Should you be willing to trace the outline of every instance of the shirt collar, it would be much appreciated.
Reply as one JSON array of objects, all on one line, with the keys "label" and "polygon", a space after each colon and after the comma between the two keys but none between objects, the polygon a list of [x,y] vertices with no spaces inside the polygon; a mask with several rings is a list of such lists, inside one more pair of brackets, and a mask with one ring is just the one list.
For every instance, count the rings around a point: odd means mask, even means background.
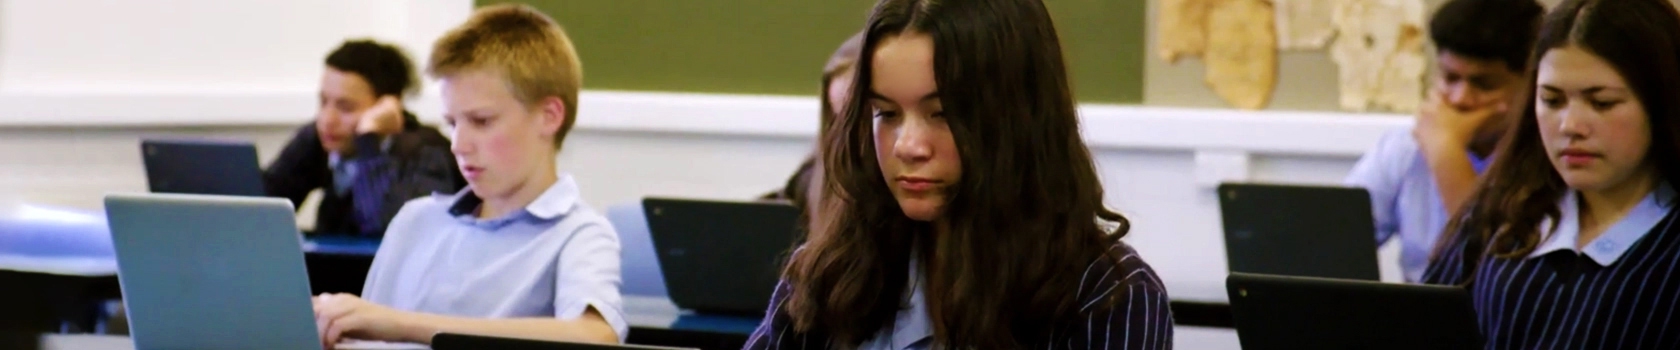
[{"label": "shirt collar", "polygon": [[[1568,191],[1560,201],[1558,225],[1528,257],[1536,258],[1552,252],[1567,250],[1583,253],[1602,266],[1608,266],[1614,263],[1630,248],[1667,216],[1677,192],[1666,183],[1662,183],[1642,200],[1624,217],[1587,245],[1585,250],[1577,250],[1575,246],[1579,236],[1579,200],[1577,191]],[[1551,219],[1542,221],[1540,229],[1544,233],[1551,225]]]},{"label": "shirt collar", "polygon": [[1478,156],[1475,152],[1468,152],[1473,169],[1478,174],[1483,174],[1491,163],[1491,155],[1487,157]]},{"label": "shirt collar", "polygon": [[894,330],[891,336],[891,349],[908,349],[917,344],[932,340],[933,335],[926,303],[922,279],[919,275],[919,265],[913,258],[910,263],[909,282],[910,291],[907,299],[908,307],[901,310],[899,316],[893,326]]},{"label": "shirt collar", "polygon": [[453,203],[449,208],[449,214],[469,223],[477,224],[486,223],[505,223],[527,214],[535,218],[543,220],[552,220],[569,213],[580,200],[580,194],[574,179],[568,174],[562,174],[556,182],[529,204],[525,206],[523,211],[509,213],[499,218],[480,220],[476,218],[476,212],[483,200],[473,193],[470,186],[451,196],[449,200]]}]

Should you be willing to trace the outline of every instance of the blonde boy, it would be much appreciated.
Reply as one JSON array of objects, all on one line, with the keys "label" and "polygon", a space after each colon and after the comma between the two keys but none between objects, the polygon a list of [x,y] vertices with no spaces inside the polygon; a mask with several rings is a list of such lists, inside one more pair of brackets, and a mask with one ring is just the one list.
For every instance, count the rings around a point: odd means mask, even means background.
[{"label": "blonde boy", "polygon": [[525,5],[499,5],[478,9],[467,22],[447,33],[435,43],[426,73],[441,81],[447,122],[454,128],[452,150],[469,187],[453,195],[436,195],[406,203],[392,222],[369,273],[361,298],[340,294],[317,296],[314,307],[325,346],[346,338],[428,343],[433,335],[443,332],[539,339],[609,343],[621,342],[627,330],[620,294],[620,248],[616,233],[604,218],[583,203],[573,178],[556,170],[556,155],[575,120],[582,70],[573,47],[561,27],[548,17]]}]

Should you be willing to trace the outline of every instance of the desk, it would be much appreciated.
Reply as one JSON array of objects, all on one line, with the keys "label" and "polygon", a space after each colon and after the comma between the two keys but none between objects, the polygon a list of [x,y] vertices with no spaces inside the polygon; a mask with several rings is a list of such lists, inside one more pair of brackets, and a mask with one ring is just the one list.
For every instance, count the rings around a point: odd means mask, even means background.
[{"label": "desk", "polygon": [[[40,350],[135,350],[131,338],[123,336],[47,334],[41,337]],[[370,342],[349,342],[339,344],[334,350],[418,350],[429,349],[430,347],[416,344]]]},{"label": "desk", "polygon": [[[1176,327],[1174,331],[1174,344],[1176,348],[1200,350],[1237,350],[1241,347],[1234,330],[1214,328],[1192,327]],[[135,350],[129,337],[118,336],[88,335],[64,335],[54,334],[41,337],[40,350]],[[337,350],[406,349],[424,349],[420,346],[406,346],[408,347],[352,344],[345,344]],[[731,350],[741,348],[737,346]]]},{"label": "desk", "polygon": [[[99,257],[71,256],[64,257],[0,254],[0,287],[0,311],[0,324],[17,324],[17,328],[31,329],[47,332],[93,332],[103,312],[98,308],[103,301],[122,298],[116,262],[111,256]],[[318,292],[359,292],[379,243],[371,240],[313,239],[304,242],[305,260],[309,271],[312,289]]]},{"label": "desk", "polygon": [[682,311],[667,298],[658,297],[625,295],[624,300],[626,319],[631,328],[627,338],[628,343],[637,344],[708,349],[741,349],[751,333],[761,323],[761,317],[702,315]]},{"label": "desk", "polygon": [[1223,328],[1230,328],[1234,327],[1224,281],[1208,280],[1164,280],[1170,300],[1169,305],[1173,312],[1176,325]]},{"label": "desk", "polygon": [[[631,327],[627,342],[637,344],[714,349],[741,349],[750,333],[760,324],[762,318],[707,315],[698,315],[680,310],[666,297],[624,296],[626,318]],[[1183,292],[1177,293],[1169,286],[1169,295],[1174,298],[1170,303],[1176,318],[1175,343],[1186,349],[1238,349],[1235,331],[1232,326],[1229,306],[1222,282],[1193,281],[1178,285]]]},{"label": "desk", "polygon": [[11,328],[47,331],[85,332],[95,330],[98,318],[101,314],[98,301],[121,297],[114,260],[107,258],[61,257],[43,257],[8,255],[0,255],[0,287],[0,306],[0,325],[7,325]]},{"label": "desk", "polygon": [[305,258],[312,294],[317,295],[324,293],[346,293],[360,295],[374,256],[379,246],[379,240],[370,238],[326,236],[319,236],[306,239],[302,246],[305,253]]}]

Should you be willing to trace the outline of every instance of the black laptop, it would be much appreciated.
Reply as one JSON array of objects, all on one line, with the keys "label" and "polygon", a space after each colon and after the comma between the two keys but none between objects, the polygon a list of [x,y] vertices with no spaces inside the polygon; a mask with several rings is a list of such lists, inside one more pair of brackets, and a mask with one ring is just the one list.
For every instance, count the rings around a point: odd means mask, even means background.
[{"label": "black laptop", "polygon": [[1465,288],[1450,286],[1385,283],[1380,282],[1255,274],[1233,273],[1226,280],[1233,318],[1242,348],[1246,350],[1293,349],[1481,349],[1484,340],[1478,327],[1469,292]]},{"label": "black laptop", "polygon": [[610,345],[544,341],[469,335],[449,333],[439,333],[433,337],[431,348],[435,350],[470,350],[491,349],[514,350],[683,350],[684,348],[661,347],[630,345]]},{"label": "black laptop", "polygon": [[1375,226],[1368,192],[1361,188],[1260,184],[1227,184],[1218,187],[1228,265],[1230,272],[1367,280],[1380,279],[1375,236]]},{"label": "black laptop", "polygon": [[653,243],[669,296],[678,307],[700,313],[762,317],[777,283],[785,256],[804,234],[798,223],[799,211],[793,206],[779,202],[736,202],[654,198],[644,198],[643,204]]},{"label": "black laptop", "polygon": [[156,193],[202,194],[214,195],[265,196],[261,170],[255,146],[247,142],[204,140],[144,140],[141,144],[143,159],[150,191]]}]

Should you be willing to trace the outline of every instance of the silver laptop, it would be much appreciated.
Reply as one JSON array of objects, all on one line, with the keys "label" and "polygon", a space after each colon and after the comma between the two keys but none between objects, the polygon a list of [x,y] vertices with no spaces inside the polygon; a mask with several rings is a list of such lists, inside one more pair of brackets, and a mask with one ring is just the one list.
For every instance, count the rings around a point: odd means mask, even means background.
[{"label": "silver laptop", "polygon": [[321,347],[314,321],[308,279],[291,203],[287,199],[275,198],[174,194],[112,194],[105,197],[105,207],[117,257],[120,284],[130,322],[130,330],[136,349],[317,349]]}]

